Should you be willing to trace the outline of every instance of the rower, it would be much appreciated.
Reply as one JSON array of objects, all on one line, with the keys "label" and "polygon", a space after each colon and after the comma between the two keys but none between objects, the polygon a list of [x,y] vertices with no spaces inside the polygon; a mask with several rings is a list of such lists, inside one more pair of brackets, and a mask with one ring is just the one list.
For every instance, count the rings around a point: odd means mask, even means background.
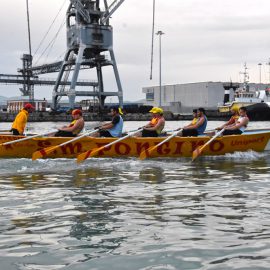
[{"label": "rower", "polygon": [[184,127],[182,131],[182,135],[183,137],[194,136],[202,135],[204,132],[206,128],[207,124],[207,118],[205,114],[205,109],[203,108],[199,108],[197,112],[197,115],[198,119],[195,124],[187,125],[189,126]]},{"label": "rower", "polygon": [[232,108],[231,111],[232,116],[231,117],[229,120],[230,121],[228,121],[221,126],[216,128],[216,130],[221,130],[226,127],[232,125],[236,123],[239,118],[239,113],[237,109]]},{"label": "rower", "polygon": [[57,131],[54,135],[56,137],[75,137],[83,130],[84,126],[84,120],[82,115],[82,111],[78,109],[76,109],[72,111],[72,116],[73,120],[70,124],[69,126],[64,126],[58,129],[58,133]]},{"label": "rower", "polygon": [[23,108],[17,115],[12,125],[11,131],[13,134],[14,135],[23,135],[24,133],[25,127],[28,120],[29,113],[32,113],[34,110],[35,109],[34,106],[29,103],[26,103]]},{"label": "rower", "polygon": [[161,133],[165,125],[165,120],[163,114],[163,109],[158,107],[154,107],[148,112],[152,113],[152,118],[150,122],[146,125],[143,128],[142,132],[139,132],[133,136],[142,137],[158,137]]},{"label": "rower", "polygon": [[121,108],[114,107],[110,109],[110,114],[112,117],[112,121],[104,124],[102,126],[95,128],[99,130],[91,136],[95,137],[120,137],[122,136],[123,124],[123,119],[121,116],[123,113],[121,109]]},{"label": "rower", "polygon": [[179,130],[178,136],[182,136],[182,129],[189,128],[187,127],[194,126],[196,124],[199,119],[198,115],[198,111],[197,109],[193,109],[193,120],[187,125],[182,128],[175,129],[177,130],[175,131]]},{"label": "rower", "polygon": [[239,115],[240,115],[238,119],[234,124],[230,125],[224,127],[225,131],[224,130],[223,135],[231,135],[242,134],[247,127],[249,120],[248,116],[247,115],[247,111],[246,107],[241,107],[239,110]]}]

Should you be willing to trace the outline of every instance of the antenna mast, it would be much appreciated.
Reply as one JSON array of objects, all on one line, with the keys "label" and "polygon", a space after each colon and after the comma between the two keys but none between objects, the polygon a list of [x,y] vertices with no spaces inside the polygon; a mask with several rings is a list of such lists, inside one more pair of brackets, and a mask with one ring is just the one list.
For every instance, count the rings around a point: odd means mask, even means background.
[{"label": "antenna mast", "polygon": [[244,63],[244,72],[241,72],[239,73],[244,75],[243,88],[243,90],[248,92],[249,90],[249,85],[248,87],[249,79],[249,75],[247,71],[248,68],[247,67],[246,63]]}]

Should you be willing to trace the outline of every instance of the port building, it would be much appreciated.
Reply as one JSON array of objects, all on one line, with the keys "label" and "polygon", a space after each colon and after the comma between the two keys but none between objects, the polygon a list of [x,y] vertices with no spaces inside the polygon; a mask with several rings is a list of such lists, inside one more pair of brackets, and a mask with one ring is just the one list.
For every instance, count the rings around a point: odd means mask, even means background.
[{"label": "port building", "polygon": [[[203,107],[207,110],[217,110],[217,106],[223,104],[225,90],[223,86],[224,84],[228,84],[228,82],[215,82],[210,81],[206,82],[201,82],[181,84],[166,85],[162,85],[160,90],[160,86],[155,86],[143,87],[142,91],[145,95],[145,105],[156,106],[160,106],[164,109],[170,111],[174,113],[191,113],[194,108]],[[260,89],[265,89],[269,85],[263,84],[250,83],[249,86],[250,91],[254,91]],[[234,95],[234,91],[231,87],[230,92],[230,100],[232,100]],[[243,83],[238,83],[241,88]]]}]

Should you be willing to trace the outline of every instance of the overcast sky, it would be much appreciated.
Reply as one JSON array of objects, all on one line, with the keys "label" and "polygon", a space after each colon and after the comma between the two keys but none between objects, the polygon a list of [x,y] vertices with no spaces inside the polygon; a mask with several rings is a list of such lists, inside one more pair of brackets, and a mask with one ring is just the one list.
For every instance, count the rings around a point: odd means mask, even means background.
[{"label": "overcast sky", "polygon": [[[208,81],[239,81],[243,80],[239,72],[243,70],[243,63],[247,63],[251,82],[259,82],[259,68],[258,63],[262,63],[261,70],[261,78],[263,83],[269,83],[269,69],[270,45],[270,0],[156,0],[156,20],[155,31],[161,30],[166,34],[162,36],[162,84],[169,84]],[[155,35],[153,80],[149,80],[150,70],[151,37],[152,25],[152,8],[153,0],[126,0],[114,14],[110,22],[114,29],[114,49],[124,93],[124,100],[137,100],[143,98],[142,87],[159,84],[159,48],[158,37]],[[0,73],[14,74],[21,65],[20,55],[28,52],[28,44],[25,0],[1,0],[0,22],[1,26],[0,31],[1,36],[0,51]],[[64,19],[66,10],[69,0],[29,0],[32,42],[32,50],[35,63],[53,38]],[[37,63],[41,64],[61,59],[66,49],[65,27],[63,27],[51,51],[46,53]],[[0,96],[10,96],[19,95],[19,86],[0,86]],[[38,98],[51,98],[52,87],[43,88],[36,86],[34,95]],[[38,46],[63,4],[65,4],[45,41],[36,53]],[[105,87],[115,88],[111,70],[104,73]],[[56,76],[53,74],[45,74],[50,78]]]}]

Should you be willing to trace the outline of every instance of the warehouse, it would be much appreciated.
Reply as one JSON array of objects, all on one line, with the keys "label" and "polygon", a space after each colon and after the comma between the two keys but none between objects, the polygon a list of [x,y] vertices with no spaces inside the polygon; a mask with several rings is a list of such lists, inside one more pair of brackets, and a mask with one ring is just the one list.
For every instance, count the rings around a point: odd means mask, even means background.
[{"label": "warehouse", "polygon": [[[142,91],[145,95],[145,105],[160,106],[166,110],[170,111],[174,113],[191,113],[193,108],[203,107],[208,110],[216,110],[218,104],[223,104],[224,96],[224,91],[223,83],[228,84],[228,82],[210,82],[203,82],[182,84],[168,85],[163,85],[161,88],[161,92],[159,86],[144,87]],[[250,90],[256,90],[260,87],[265,87],[263,84],[259,85],[260,84],[249,83]],[[233,98],[233,89],[230,90],[230,100],[234,99]],[[238,84],[241,86],[243,85],[240,83]]]}]

